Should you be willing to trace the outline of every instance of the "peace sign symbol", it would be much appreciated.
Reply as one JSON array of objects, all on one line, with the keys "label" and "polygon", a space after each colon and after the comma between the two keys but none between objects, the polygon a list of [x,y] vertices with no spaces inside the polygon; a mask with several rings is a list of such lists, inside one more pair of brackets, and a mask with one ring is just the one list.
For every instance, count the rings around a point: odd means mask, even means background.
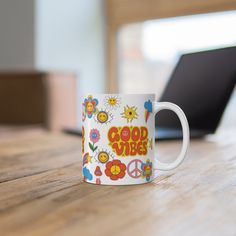
[{"label": "peace sign symbol", "polygon": [[129,163],[127,167],[127,171],[130,177],[135,178],[139,178],[141,175],[141,171],[142,173],[141,169],[142,161],[138,159],[135,159],[130,162]]}]

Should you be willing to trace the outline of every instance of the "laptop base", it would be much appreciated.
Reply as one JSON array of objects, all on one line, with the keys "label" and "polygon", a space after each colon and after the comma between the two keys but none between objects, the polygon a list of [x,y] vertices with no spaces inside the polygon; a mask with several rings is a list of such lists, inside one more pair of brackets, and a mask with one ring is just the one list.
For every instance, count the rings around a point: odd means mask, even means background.
[{"label": "laptop base", "polygon": [[[181,129],[169,128],[164,128],[160,127],[155,129],[155,140],[175,140],[182,139],[183,137],[182,131]],[[201,130],[190,130],[190,138],[201,138],[210,133],[207,132],[202,130]]]},{"label": "laptop base", "polygon": [[[183,138],[182,131],[181,129],[163,128],[159,127],[159,128],[155,130],[155,140],[176,140],[181,139]],[[198,130],[190,130],[190,137],[193,138],[201,138],[208,134],[210,133],[208,132],[207,134],[206,131]],[[82,136],[82,133],[80,129],[74,128],[67,128],[63,130],[65,133],[80,136]]]}]

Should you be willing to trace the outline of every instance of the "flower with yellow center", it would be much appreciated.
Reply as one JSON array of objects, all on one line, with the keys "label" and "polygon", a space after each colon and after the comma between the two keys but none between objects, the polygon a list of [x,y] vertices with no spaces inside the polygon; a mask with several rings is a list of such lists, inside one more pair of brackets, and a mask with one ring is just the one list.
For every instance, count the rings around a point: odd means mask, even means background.
[{"label": "flower with yellow center", "polygon": [[116,180],[124,178],[124,177],[126,173],[126,165],[119,160],[115,159],[115,160],[107,162],[105,172],[106,176],[108,176],[111,180],[116,181]]},{"label": "flower with yellow center", "polygon": [[119,174],[121,170],[119,166],[117,165],[113,165],[110,170],[113,175],[118,175]]}]

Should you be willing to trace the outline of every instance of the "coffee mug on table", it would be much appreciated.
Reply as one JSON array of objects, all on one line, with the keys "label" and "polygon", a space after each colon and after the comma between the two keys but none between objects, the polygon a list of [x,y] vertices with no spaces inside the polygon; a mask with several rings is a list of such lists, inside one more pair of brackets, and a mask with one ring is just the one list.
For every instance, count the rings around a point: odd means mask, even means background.
[{"label": "coffee mug on table", "polygon": [[[170,170],[176,168],[184,160],[189,142],[189,129],[187,120],[182,110],[176,104],[165,102],[155,102],[155,94],[94,94],[83,97],[82,112],[82,156],[84,181],[95,184],[112,185],[125,185],[140,184],[152,181],[156,176],[156,170]],[[158,160],[155,155],[155,117],[156,113],[164,109],[171,110],[176,113],[180,120],[183,132],[183,140],[181,152],[173,163],[163,163]]]}]

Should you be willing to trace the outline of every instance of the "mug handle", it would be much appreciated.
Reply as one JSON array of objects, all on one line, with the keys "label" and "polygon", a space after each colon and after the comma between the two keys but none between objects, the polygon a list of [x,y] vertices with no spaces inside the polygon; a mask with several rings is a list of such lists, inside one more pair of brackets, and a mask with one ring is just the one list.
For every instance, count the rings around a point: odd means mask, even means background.
[{"label": "mug handle", "polygon": [[175,112],[179,119],[180,120],[183,132],[183,138],[182,147],[180,152],[176,160],[170,163],[164,163],[157,160],[157,158],[155,158],[155,162],[154,169],[157,170],[171,170],[179,166],[185,158],[186,154],[189,144],[190,135],[189,134],[189,127],[187,119],[184,113],[180,107],[172,103],[166,102],[153,102],[154,114],[155,115],[160,111],[166,109]]}]

